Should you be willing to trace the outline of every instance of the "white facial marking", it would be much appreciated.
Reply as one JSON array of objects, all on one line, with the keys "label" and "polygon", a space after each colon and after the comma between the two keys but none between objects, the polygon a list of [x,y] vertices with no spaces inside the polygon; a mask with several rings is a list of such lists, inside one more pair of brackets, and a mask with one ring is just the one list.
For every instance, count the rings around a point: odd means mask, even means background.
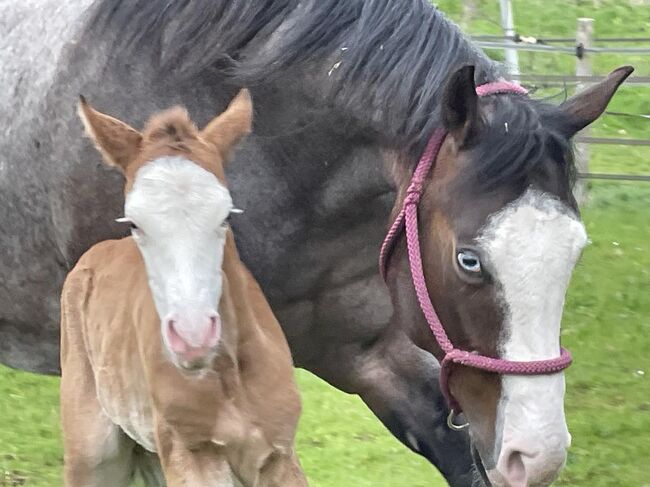
[{"label": "white facial marking", "polygon": [[[222,279],[221,271],[226,235],[225,222],[233,207],[229,191],[214,175],[192,162],[182,157],[165,157],[150,162],[138,170],[133,186],[126,198],[125,217],[137,226],[133,236],[143,256],[154,301],[161,320],[171,317],[176,324],[178,334],[190,347],[201,346],[206,340],[210,321],[217,309],[221,295]],[[163,336],[168,347],[177,335],[170,339],[163,329]],[[177,339],[176,348],[186,345]]]},{"label": "white facial marking", "polygon": [[[499,348],[501,358],[516,361],[530,361],[557,358],[560,354],[560,327],[565,295],[574,266],[587,240],[584,226],[568,207],[551,195],[530,188],[523,196],[490,218],[479,240],[485,255],[487,264],[500,289],[505,317]],[[560,374],[533,376],[502,375],[502,393],[498,407],[495,444],[496,471],[488,472],[495,485],[519,485],[514,477],[521,477],[523,470],[531,485],[546,485],[551,482],[564,463],[570,440],[565,420],[563,399],[565,390],[564,375]],[[513,467],[513,452],[521,452],[521,467]]]}]

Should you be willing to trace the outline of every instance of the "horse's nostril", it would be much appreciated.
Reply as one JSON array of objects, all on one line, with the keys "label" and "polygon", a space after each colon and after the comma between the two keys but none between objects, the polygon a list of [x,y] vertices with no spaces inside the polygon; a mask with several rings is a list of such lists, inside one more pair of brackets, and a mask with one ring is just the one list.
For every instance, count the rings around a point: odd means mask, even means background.
[{"label": "horse's nostril", "polygon": [[528,485],[525,465],[522,457],[522,453],[518,451],[512,451],[507,458],[505,466],[506,466],[506,477],[512,486],[521,486],[523,487]]}]

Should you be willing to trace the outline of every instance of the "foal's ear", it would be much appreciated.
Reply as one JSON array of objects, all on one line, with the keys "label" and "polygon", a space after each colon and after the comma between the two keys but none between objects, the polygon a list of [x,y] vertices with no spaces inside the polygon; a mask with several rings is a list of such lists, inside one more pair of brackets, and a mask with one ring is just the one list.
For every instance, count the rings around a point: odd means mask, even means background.
[{"label": "foal's ear", "polygon": [[602,81],[579,93],[570,98],[560,105],[560,109],[564,112],[568,120],[568,126],[565,134],[570,137],[596,120],[605,110],[607,106],[617,89],[634,70],[632,66],[623,66],[613,71]]},{"label": "foal's ear", "polygon": [[95,146],[99,150],[107,164],[116,166],[124,171],[137,155],[142,139],[141,134],[129,125],[117,119],[97,111],[90,106],[84,97],[80,96],[78,108],[78,113],[84,125],[86,133],[93,141]]},{"label": "foal's ear", "polygon": [[447,82],[442,101],[441,113],[443,125],[453,138],[459,148],[469,143],[479,132],[481,123],[479,111],[479,103],[474,78],[475,67],[471,65],[467,65],[460,68],[451,75]]},{"label": "foal's ear", "polygon": [[252,129],[252,120],[253,110],[251,97],[248,89],[242,89],[231,102],[225,111],[208,123],[201,133],[201,137],[206,141],[215,145],[224,158],[228,157],[233,147],[244,137],[250,133]]}]

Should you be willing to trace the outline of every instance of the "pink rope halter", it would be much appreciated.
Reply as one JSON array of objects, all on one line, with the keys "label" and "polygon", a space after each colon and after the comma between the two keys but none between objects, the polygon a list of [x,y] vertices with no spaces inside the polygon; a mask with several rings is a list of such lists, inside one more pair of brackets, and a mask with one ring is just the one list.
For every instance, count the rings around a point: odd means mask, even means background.
[{"label": "pink rope halter", "polygon": [[[387,263],[398,237],[404,229],[406,237],[409,264],[416,295],[423,314],[437,342],[444,354],[441,366],[440,387],[451,409],[450,420],[463,409],[451,393],[449,386],[450,365],[454,363],[499,374],[512,375],[543,375],[557,373],[568,367],[572,361],[571,354],[562,347],[560,357],[552,359],[536,361],[513,361],[485,356],[455,348],[449,339],[438,317],[430,298],[424,275],[419,241],[418,220],[418,204],[422,195],[425,181],[438,154],[447,134],[443,129],[437,128],[433,134],[414,172],[403,203],[403,207],[386,235],[380,251],[380,270],[385,280]],[[480,96],[508,93],[526,95],[527,91],[521,86],[504,81],[485,84],[477,87],[476,92]]]}]

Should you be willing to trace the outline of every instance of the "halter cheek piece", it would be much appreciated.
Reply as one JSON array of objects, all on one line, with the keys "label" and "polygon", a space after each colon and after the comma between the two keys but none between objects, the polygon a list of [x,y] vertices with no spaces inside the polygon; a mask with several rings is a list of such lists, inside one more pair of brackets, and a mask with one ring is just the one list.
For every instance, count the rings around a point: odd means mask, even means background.
[{"label": "halter cheek piece", "polygon": [[[445,355],[441,364],[440,386],[443,394],[449,405],[451,411],[447,421],[450,428],[456,430],[465,428],[469,424],[457,425],[453,422],[454,416],[462,412],[460,405],[451,393],[449,386],[449,376],[452,363],[503,375],[547,375],[559,372],[567,368],[573,362],[569,351],[561,347],[560,356],[553,359],[534,361],[513,361],[485,356],[455,348],[449,339],[438,317],[430,298],[424,275],[419,241],[418,220],[418,206],[423,190],[425,181],[447,135],[444,129],[438,128],[434,132],[414,172],[403,203],[403,207],[386,235],[380,251],[380,270],[385,281],[388,260],[399,236],[404,231],[406,238],[409,264],[414,287],[421,310],[437,343]],[[526,95],[527,91],[521,86],[504,81],[500,81],[479,86],[475,89],[479,97],[507,93]]]}]

